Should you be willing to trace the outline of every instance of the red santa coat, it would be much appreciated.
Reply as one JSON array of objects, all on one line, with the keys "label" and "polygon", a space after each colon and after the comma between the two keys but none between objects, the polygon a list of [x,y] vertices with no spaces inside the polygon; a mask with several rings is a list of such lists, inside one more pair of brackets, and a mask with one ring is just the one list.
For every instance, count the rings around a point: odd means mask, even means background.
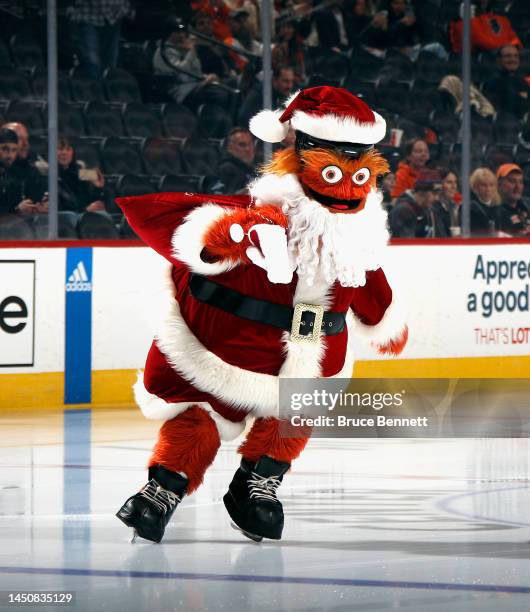
[{"label": "red santa coat", "polygon": [[[166,193],[118,199],[118,203],[131,226],[142,239],[172,264],[167,289],[166,312],[161,315],[161,324],[148,356],[143,378],[135,386],[135,397],[145,415],[151,418],[172,418],[193,404],[199,404],[228,429],[225,440],[242,429],[236,425],[250,413],[257,416],[277,416],[278,377],[310,378],[324,376],[350,377],[353,369],[352,343],[357,335],[363,334],[380,346],[404,333],[404,322],[395,311],[392,291],[381,268],[367,273],[366,284],[357,288],[317,283],[310,288],[299,282],[296,273],[289,284],[270,284],[264,270],[254,265],[240,265],[231,269],[229,262],[207,263],[199,257],[204,245],[202,240],[210,225],[233,208],[251,205],[248,196],[218,196]],[[325,311],[348,312],[347,325],[341,333],[331,336],[322,335],[316,344],[293,342],[290,333],[268,325],[247,320],[199,301],[190,293],[188,284],[191,271],[201,274],[221,284],[251,297],[292,307],[300,302],[324,306]]]}]

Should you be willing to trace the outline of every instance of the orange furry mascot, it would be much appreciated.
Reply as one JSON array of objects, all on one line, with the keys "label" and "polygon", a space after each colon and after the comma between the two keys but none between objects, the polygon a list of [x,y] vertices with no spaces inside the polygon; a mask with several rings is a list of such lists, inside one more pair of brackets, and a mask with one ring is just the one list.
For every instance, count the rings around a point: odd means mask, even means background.
[{"label": "orange furry mascot", "polygon": [[281,538],[284,518],[277,492],[286,471],[303,450],[308,438],[282,436],[278,414],[278,378],[350,377],[353,369],[351,346],[358,336],[365,336],[383,353],[399,353],[407,341],[407,328],[395,297],[380,266],[388,238],[386,216],[375,181],[389,169],[373,145],[385,136],[385,121],[358,98],[341,88],[317,87],[297,92],[280,111],[263,111],[251,120],[250,130],[264,141],[281,142],[291,126],[296,132],[296,146],[278,152],[249,188],[250,196],[209,196],[193,194],[158,194],[117,200],[132,227],[145,242],[171,262],[167,285],[166,312],[160,315],[159,328],[148,356],[144,373],[134,387],[136,400],[147,418],[164,419],[149,465],[149,483],[126,501],[116,515],[140,536],[153,541],[161,541],[167,523],[184,494],[190,494],[201,484],[205,471],[213,461],[222,440],[233,439],[243,431],[246,417],[254,417],[254,422],[239,451],[243,458],[223,500],[235,527],[254,540]]}]

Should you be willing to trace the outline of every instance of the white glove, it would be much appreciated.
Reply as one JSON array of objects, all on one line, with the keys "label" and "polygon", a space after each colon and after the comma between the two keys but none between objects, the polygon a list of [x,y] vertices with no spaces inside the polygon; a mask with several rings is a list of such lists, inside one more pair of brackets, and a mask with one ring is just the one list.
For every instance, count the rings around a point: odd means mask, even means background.
[{"label": "white glove", "polygon": [[[287,284],[291,282],[295,266],[292,264],[287,247],[287,238],[285,229],[281,226],[268,224],[258,224],[251,227],[247,234],[252,243],[250,236],[251,232],[256,232],[259,240],[259,249],[255,246],[247,248],[246,253],[250,260],[256,265],[266,270],[269,281],[276,284]],[[243,230],[240,225],[235,224],[230,227],[230,235],[235,242],[242,242],[244,235]]]}]

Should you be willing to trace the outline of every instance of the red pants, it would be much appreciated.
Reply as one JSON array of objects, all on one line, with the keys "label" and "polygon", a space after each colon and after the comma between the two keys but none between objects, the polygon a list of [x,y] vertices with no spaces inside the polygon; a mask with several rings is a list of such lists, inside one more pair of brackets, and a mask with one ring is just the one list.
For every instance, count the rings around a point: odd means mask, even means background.
[{"label": "red pants", "polygon": [[[213,461],[220,446],[220,439],[216,424],[206,411],[197,406],[193,406],[178,416],[164,423],[160,430],[158,439],[148,464],[149,467],[158,464],[174,472],[184,472],[189,480],[188,494],[194,491],[202,483],[205,472]],[[278,461],[289,463],[299,456],[307,443],[308,437],[291,438],[281,434],[280,429],[281,422],[274,418],[257,418],[246,438],[237,451],[245,458],[255,462],[264,454]]]}]

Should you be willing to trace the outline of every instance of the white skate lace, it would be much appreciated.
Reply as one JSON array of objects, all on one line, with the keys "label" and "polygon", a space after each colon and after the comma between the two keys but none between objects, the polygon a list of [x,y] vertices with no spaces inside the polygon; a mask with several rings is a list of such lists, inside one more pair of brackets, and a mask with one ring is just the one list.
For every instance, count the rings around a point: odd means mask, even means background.
[{"label": "white skate lace", "polygon": [[165,513],[174,509],[179,502],[180,504],[181,498],[172,492],[165,489],[159,485],[156,481],[152,479],[146,484],[140,492],[140,495],[147,499]]},{"label": "white skate lace", "polygon": [[248,480],[248,483],[251,499],[256,498],[266,499],[272,501],[277,501],[277,490],[281,483],[281,482],[278,476],[273,476],[265,477],[253,472]]}]

